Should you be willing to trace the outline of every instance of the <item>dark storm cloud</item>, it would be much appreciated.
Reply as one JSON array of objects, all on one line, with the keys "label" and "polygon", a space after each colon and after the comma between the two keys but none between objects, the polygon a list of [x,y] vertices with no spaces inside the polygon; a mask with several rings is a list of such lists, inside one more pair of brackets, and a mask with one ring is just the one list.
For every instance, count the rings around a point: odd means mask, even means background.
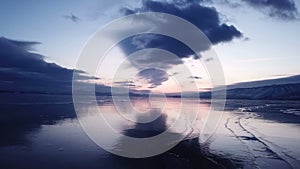
[{"label": "dark storm cloud", "polygon": [[[72,78],[74,70],[70,69],[64,68],[54,63],[49,63],[44,60],[42,55],[37,54],[29,51],[33,49],[34,45],[39,44],[39,42],[35,42],[17,41],[1,37],[0,40],[0,90],[11,91],[28,91],[51,92],[71,92],[72,82]],[[75,70],[75,72],[83,75],[79,75],[80,80],[89,80],[94,78],[86,76],[83,71]]]},{"label": "dark storm cloud", "polygon": [[284,19],[296,19],[298,14],[298,11],[294,1],[292,0],[243,0],[243,1],[252,6],[260,9],[267,13],[270,17],[274,17]]},{"label": "dark storm cloud", "polygon": [[[206,0],[185,0],[163,1],[163,2],[148,0],[143,0],[141,7],[133,9],[129,8],[124,8],[120,11],[125,15],[144,12],[158,12],[170,14],[180,17],[190,22],[200,29],[210,40],[214,44],[233,41],[233,39],[242,37],[243,35],[235,26],[222,23],[218,11],[214,8],[205,6],[201,3],[211,2]],[[159,48],[170,52],[178,56],[179,60],[182,58],[187,58],[192,56],[196,59],[199,59],[195,53],[187,46],[180,41],[168,36],[153,34],[141,34],[128,38],[119,44],[125,53],[128,55],[139,50],[149,48]],[[139,69],[142,67],[153,67],[153,65],[165,65],[163,66],[159,66],[160,69],[166,70],[175,65],[182,64],[182,61],[166,59],[165,60],[163,55],[150,55],[142,60],[134,60],[136,61],[132,64]],[[159,30],[173,30],[174,28],[168,26],[168,23],[159,25],[154,25],[152,26]],[[201,51],[194,51],[198,53],[209,49],[211,44],[199,44],[201,47]],[[153,71],[151,76],[148,73],[145,78],[149,79],[152,77],[156,78],[160,75]],[[161,82],[152,86],[154,87],[160,85],[163,80],[168,80],[166,77],[161,79],[153,79],[153,81],[159,81]],[[182,30],[184,34],[189,34],[190,32]]]},{"label": "dark storm cloud", "polygon": [[0,61],[0,66],[2,69],[6,68],[12,72],[31,73],[42,74],[46,72],[49,74],[58,73],[62,71],[65,71],[65,69],[55,64],[51,63],[47,63],[43,60],[43,56],[35,53],[29,52],[28,50],[30,47],[31,49],[33,44],[38,44],[35,42],[25,42],[10,40],[2,37],[1,39],[0,37],[0,57],[1,63]]},{"label": "dark storm cloud", "polygon": [[[33,46],[34,47],[36,45],[42,44],[40,42],[28,41],[24,41],[10,40],[10,42],[25,50],[34,50]],[[3,37],[0,38],[1,40],[6,38]]]},{"label": "dark storm cloud", "polygon": [[[173,1],[173,3],[153,1],[149,0],[145,0],[140,8],[133,9],[125,8],[121,10],[125,15],[142,12],[159,12],[171,14],[185,19],[193,24],[203,31],[211,41],[214,44],[231,41],[232,39],[241,37],[242,33],[233,25],[228,25],[225,23],[221,23],[219,15],[215,8],[203,6],[199,1],[194,0],[190,1],[184,0]],[[153,42],[152,38],[151,41],[149,39],[144,41],[152,42],[150,45],[151,47],[155,46],[159,46],[157,42]],[[171,42],[165,45],[172,45],[169,47],[165,46],[165,48],[169,49],[173,47]],[[187,53],[184,49],[182,53]],[[184,3],[186,5],[180,5]],[[146,44],[145,47],[149,47]]]},{"label": "dark storm cloud", "polygon": [[168,74],[165,71],[153,68],[151,68],[143,70],[138,73],[138,77],[144,81],[148,84],[149,84],[149,87],[147,88],[154,88],[162,84],[163,82],[168,80],[169,78]]}]

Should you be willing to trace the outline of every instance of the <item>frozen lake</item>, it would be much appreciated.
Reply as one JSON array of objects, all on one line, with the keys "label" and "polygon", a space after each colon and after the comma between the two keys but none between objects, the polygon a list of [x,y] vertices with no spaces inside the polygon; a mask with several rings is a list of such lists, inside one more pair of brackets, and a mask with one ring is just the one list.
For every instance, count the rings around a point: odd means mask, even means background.
[{"label": "frozen lake", "polygon": [[[184,99],[188,106],[183,108],[179,106],[182,101],[178,98],[170,98],[165,102],[158,98],[153,100],[154,104],[150,105],[145,98],[135,98],[130,101],[123,101],[122,107],[127,118],[152,118],[155,120],[146,124],[135,123],[121,116],[109,97],[98,97],[98,107],[92,107],[86,102],[83,107],[87,113],[79,117],[81,121],[88,121],[97,125],[96,118],[99,114],[98,109],[118,133],[134,137],[150,137],[161,133],[172,125],[181,109],[184,115],[180,122],[183,126],[172,127],[171,132],[178,133],[182,132],[182,128],[193,128],[181,143],[165,153],[150,158],[140,159],[131,159],[113,155],[95,144],[86,134],[79,123],[70,96],[53,96],[27,95],[18,96],[16,100],[11,94],[2,94],[4,99],[0,103],[1,112],[0,117],[1,132],[0,149],[0,168],[18,169],[49,168],[167,168],[244,168],[282,169],[300,168],[300,151],[299,147],[300,139],[300,106],[299,101],[260,101],[238,100],[227,100],[226,108],[216,131],[212,137],[204,143],[199,143],[202,128],[210,108],[209,100],[199,102],[192,99]],[[112,149],[117,148],[122,142],[122,137],[116,138],[108,131],[102,130],[103,138]],[[199,113],[194,124],[190,124],[189,113],[195,109],[195,105],[198,105]],[[132,112],[126,105],[134,105],[136,112]],[[214,113],[218,113],[217,109]]]}]

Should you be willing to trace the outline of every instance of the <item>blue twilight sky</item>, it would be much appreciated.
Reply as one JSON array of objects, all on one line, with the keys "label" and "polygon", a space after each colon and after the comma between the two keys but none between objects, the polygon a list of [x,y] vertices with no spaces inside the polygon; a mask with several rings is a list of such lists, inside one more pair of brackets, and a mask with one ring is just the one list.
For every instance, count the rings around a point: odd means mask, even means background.
[{"label": "blue twilight sky", "polygon": [[[223,23],[233,25],[243,34],[243,38],[235,38],[229,41],[216,43],[213,47],[222,63],[227,83],[231,83],[261,79],[275,78],[279,76],[286,76],[300,74],[299,58],[300,23],[298,13],[300,6],[299,0],[292,1],[286,0],[291,4],[277,3],[279,0],[261,0],[264,1],[270,1],[269,5],[261,3],[256,4],[251,0],[216,0],[211,2],[203,2],[204,6],[214,7],[218,12],[220,18]],[[45,1],[29,0],[25,1],[5,0],[0,1],[0,36],[14,40],[42,42],[36,48],[36,52],[45,56],[47,61],[56,63],[64,67],[70,68],[74,68],[79,54],[84,45],[91,35],[105,24],[114,19],[122,16],[120,9],[125,7],[129,9],[140,8],[142,2],[138,0],[130,1],[115,1],[97,0],[85,1],[81,0]],[[76,22],[71,19],[72,15],[79,18]],[[294,5],[295,8],[288,8],[290,4]],[[171,3],[171,1],[162,1],[166,3]]]}]

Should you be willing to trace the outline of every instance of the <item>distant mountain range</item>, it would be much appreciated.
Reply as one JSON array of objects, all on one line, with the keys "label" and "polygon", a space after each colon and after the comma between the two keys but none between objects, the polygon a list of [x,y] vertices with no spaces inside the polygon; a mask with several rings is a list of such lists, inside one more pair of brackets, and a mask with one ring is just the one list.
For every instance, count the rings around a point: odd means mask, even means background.
[{"label": "distant mountain range", "polygon": [[[240,99],[263,100],[300,100],[300,74],[295,76],[275,79],[246,82],[229,85],[227,87],[227,99]],[[50,91],[44,90],[46,91],[23,91],[5,90],[1,89],[0,93],[25,94],[31,93],[36,94],[59,95],[71,95],[72,93],[68,90],[64,92],[60,90],[56,92]],[[207,99],[211,98],[211,91],[198,93],[192,92],[183,94],[187,97],[198,97]],[[99,89],[96,85],[96,96],[111,96],[110,89],[111,88],[107,86],[104,91],[104,86],[99,87]],[[135,91],[131,91],[129,94],[130,97],[148,97],[150,93]],[[177,98],[181,97],[181,93],[170,93],[165,95],[168,97],[177,97]],[[118,95],[128,95],[125,93],[121,93]],[[220,92],[217,88],[216,93]]]},{"label": "distant mountain range", "polygon": [[227,99],[255,99],[260,100],[258,99],[271,100],[300,100],[300,83],[294,83],[292,84],[286,84],[274,85],[258,87],[248,88],[239,88],[231,89],[227,90]]},{"label": "distant mountain range", "polygon": [[230,85],[227,86],[227,89],[244,88],[249,88],[258,87],[267,86],[278,85],[291,84],[300,83],[300,75],[296,75],[287,77],[272,79],[264,80],[254,81],[238,83]]},{"label": "distant mountain range", "polygon": [[[227,99],[241,99],[272,100],[300,100],[300,75],[295,75],[295,76],[273,79],[256,81],[246,82],[233,84],[227,86]],[[211,98],[211,92],[210,91],[206,92],[202,92],[198,94],[202,98]],[[168,95],[170,97],[180,97],[180,94],[173,93]],[[191,98],[196,93],[190,93]],[[216,89],[216,94],[218,94],[218,89]]]},{"label": "distant mountain range", "polygon": [[[266,80],[255,81],[239,83],[227,86],[227,98],[230,99],[254,99],[277,100],[300,100],[300,75],[295,75],[295,76]],[[206,93],[202,94],[202,95],[207,96],[210,94]]]}]

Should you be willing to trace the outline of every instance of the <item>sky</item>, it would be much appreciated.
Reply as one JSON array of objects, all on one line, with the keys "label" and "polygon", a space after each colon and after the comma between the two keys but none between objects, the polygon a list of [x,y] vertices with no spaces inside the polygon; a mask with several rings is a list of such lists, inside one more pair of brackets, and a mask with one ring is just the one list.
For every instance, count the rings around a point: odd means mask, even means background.
[{"label": "sky", "polygon": [[[227,84],[264,79],[269,79],[300,74],[299,57],[300,50],[299,45],[300,33],[299,35],[300,26],[298,10],[300,6],[300,0],[264,0],[260,1],[252,0],[179,0],[153,1],[149,0],[117,1],[94,0],[88,1],[79,0],[51,1],[40,1],[32,0],[24,1],[2,0],[0,7],[0,37],[2,37],[0,45],[4,48],[13,44],[15,48],[22,48],[22,53],[26,52],[40,55],[38,64],[41,60],[55,63],[59,67],[63,67],[65,72],[75,68],[77,60],[86,43],[96,31],[113,20],[129,14],[141,12],[163,12],[176,15],[188,20],[202,30],[212,42],[212,48],[216,53],[223,67]],[[152,48],[159,47],[172,52],[182,58],[178,62],[183,62],[190,65],[192,73],[191,78],[203,88],[209,87],[203,68],[197,59],[193,60],[187,57],[192,53],[183,47],[176,48],[181,44],[165,37],[149,36],[136,36],[126,41],[117,48],[113,49],[109,55],[108,59],[99,70],[100,84],[112,85],[111,73],[126,56],[143,48]],[[143,89],[175,90],[172,86],[176,86],[171,77],[157,70],[137,71],[135,78],[146,80],[150,85]],[[168,60],[164,62],[170,67],[164,68],[175,74],[179,72],[175,69],[178,64]],[[119,79],[118,85],[132,85],[131,82],[125,83],[126,79]],[[2,71],[8,71],[9,65],[0,64]],[[3,56],[1,59],[8,62],[9,58]],[[160,78],[156,76],[149,76],[156,73]],[[132,66],[136,69],[141,70],[141,68]],[[160,45],[163,41],[167,45]],[[14,68],[20,65],[16,64]]]}]

